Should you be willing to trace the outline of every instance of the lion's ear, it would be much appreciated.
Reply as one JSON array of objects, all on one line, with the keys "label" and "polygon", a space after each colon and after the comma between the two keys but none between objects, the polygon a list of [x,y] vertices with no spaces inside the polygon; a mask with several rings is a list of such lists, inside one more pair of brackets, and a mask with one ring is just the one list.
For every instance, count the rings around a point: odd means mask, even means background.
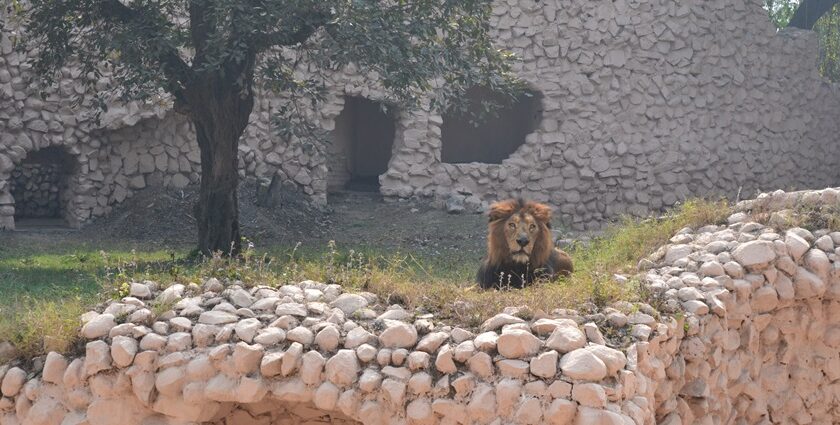
[{"label": "lion's ear", "polygon": [[509,217],[514,213],[517,208],[516,201],[512,200],[507,200],[494,203],[490,206],[488,216],[489,214],[489,221],[491,222],[502,219],[505,219]]},{"label": "lion's ear", "polygon": [[531,213],[535,219],[543,223],[544,223],[550,227],[550,223],[552,212],[550,207],[544,204],[538,203],[532,203],[529,208]]}]

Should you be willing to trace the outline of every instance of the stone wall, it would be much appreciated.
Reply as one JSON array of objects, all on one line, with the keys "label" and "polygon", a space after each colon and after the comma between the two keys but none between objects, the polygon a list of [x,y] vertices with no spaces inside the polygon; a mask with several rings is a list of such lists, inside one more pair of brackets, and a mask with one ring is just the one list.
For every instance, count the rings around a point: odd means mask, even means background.
[{"label": "stone wall", "polygon": [[[0,425],[213,423],[226,425],[299,423],[440,424],[747,424],[834,423],[840,420],[840,231],[773,228],[751,221],[754,213],[783,212],[789,205],[807,203],[840,211],[840,188],[806,193],[777,193],[741,204],[727,224],[680,230],[667,245],[639,263],[641,281],[654,295],[656,310],[648,304],[620,302],[590,314],[560,309],[524,320],[513,307],[472,329],[444,323],[431,314],[386,305],[371,293],[345,293],[340,286],[307,281],[277,288],[262,286],[251,288],[210,278],[201,286],[175,284],[164,289],[154,282],[132,282],[129,296],[84,315],[81,336],[87,341],[84,356],[69,358],[55,352],[22,365],[0,366]],[[174,306],[156,316],[150,309],[152,304]]]},{"label": "stone wall", "polygon": [[[624,0],[596,6],[568,0],[497,2],[492,21],[497,42],[522,58],[514,70],[541,99],[542,119],[538,128],[501,164],[466,163],[450,164],[441,162],[441,115],[424,109],[398,112],[395,139],[387,172],[380,177],[382,194],[395,197],[426,196],[441,206],[453,196],[477,211],[499,197],[522,195],[558,206],[563,223],[578,229],[596,228],[622,213],[641,216],[692,196],[750,194],[759,189],[823,187],[840,179],[837,112],[840,102],[837,89],[816,75],[817,41],[812,33],[793,29],[776,33],[759,0],[669,2]],[[25,83],[30,70],[12,47],[14,28],[3,28],[0,49],[0,227],[13,228],[9,173],[29,152],[48,146],[63,145],[76,154],[79,170],[69,210],[77,222],[107,213],[113,205],[145,185],[181,185],[197,181],[199,171],[192,130],[183,118],[170,111],[165,99],[151,105],[113,105],[102,124],[92,122],[89,104],[72,105],[69,96],[84,92],[79,71],[66,69],[58,89],[42,101]],[[270,130],[270,117],[283,100],[275,96],[260,96],[239,152],[242,174],[291,182],[318,203],[327,202],[329,150],[323,143],[296,139],[284,140]],[[325,131],[332,131],[346,96],[359,96],[382,102],[387,95],[372,81],[348,69],[328,77],[327,101],[305,114]]]}]

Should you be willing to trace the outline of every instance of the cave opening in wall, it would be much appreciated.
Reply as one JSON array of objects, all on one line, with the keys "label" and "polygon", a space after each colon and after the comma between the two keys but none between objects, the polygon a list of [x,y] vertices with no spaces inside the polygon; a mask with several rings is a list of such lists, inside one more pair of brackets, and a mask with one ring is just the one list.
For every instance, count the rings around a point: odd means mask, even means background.
[{"label": "cave opening in wall", "polygon": [[328,191],[333,192],[342,190],[379,191],[379,176],[387,171],[396,131],[395,114],[392,108],[383,108],[384,104],[361,97],[347,96],[342,111],[336,119],[328,148],[329,164]]},{"label": "cave opening in wall", "polygon": [[71,179],[75,172],[76,167],[74,157],[61,147],[49,147],[28,154],[26,158],[12,171],[11,180],[11,193],[15,203],[15,217],[16,227],[31,225],[43,226],[56,225],[67,225],[67,209]]},{"label": "cave opening in wall", "polygon": [[[526,136],[536,130],[542,118],[542,110],[541,93],[526,91],[512,102],[484,87],[473,87],[467,91],[466,95],[469,105],[467,112],[448,112],[444,114],[441,129],[442,148],[441,159],[443,163],[464,163],[475,162],[499,164],[525,142]],[[494,113],[484,114],[479,113],[489,102],[500,106]]]}]

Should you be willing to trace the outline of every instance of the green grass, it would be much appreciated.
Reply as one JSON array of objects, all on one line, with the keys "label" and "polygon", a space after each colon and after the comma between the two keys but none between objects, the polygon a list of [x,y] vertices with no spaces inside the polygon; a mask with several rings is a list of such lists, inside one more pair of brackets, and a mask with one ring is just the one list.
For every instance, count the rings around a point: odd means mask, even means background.
[{"label": "green grass", "polygon": [[241,281],[246,285],[282,285],[307,279],[340,284],[348,289],[374,292],[387,304],[399,303],[407,307],[435,313],[438,320],[450,321],[466,326],[475,326],[508,306],[523,307],[523,315],[533,315],[559,308],[578,308],[586,302],[602,306],[619,300],[649,301],[635,278],[624,284],[614,281],[614,273],[632,275],[639,260],[663,244],[679,229],[723,222],[730,210],[723,202],[689,201],[661,219],[641,221],[625,220],[586,246],[571,249],[576,271],[571,277],[554,282],[542,282],[522,290],[504,291],[480,291],[472,284],[477,261],[449,256],[419,258],[410,253],[384,252],[375,248],[337,249],[333,243],[320,249],[293,247],[268,247],[262,250],[248,250],[241,261],[218,257],[202,260],[191,258],[186,250],[175,251],[133,252],[118,250],[106,253],[83,247],[57,246],[40,250],[0,250],[0,341],[12,341],[21,357],[31,357],[51,350],[63,352],[73,348],[78,333],[79,315],[105,299],[125,296],[130,281],[152,280],[162,284],[200,282],[209,277]]}]

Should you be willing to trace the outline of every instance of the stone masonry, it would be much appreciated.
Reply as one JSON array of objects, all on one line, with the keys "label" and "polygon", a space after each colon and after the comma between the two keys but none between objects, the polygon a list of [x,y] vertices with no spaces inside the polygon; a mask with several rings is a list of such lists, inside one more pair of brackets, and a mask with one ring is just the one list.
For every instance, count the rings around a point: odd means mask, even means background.
[{"label": "stone masonry", "polygon": [[[642,282],[660,298],[659,312],[647,304],[620,302],[591,315],[560,309],[525,320],[511,307],[472,330],[442,323],[433,315],[385,305],[374,294],[345,292],[340,286],[307,281],[292,286],[244,288],[240,283],[208,279],[202,284],[161,286],[154,282],[132,282],[128,296],[82,316],[81,336],[87,341],[84,356],[66,357],[55,352],[27,364],[0,366],[0,425],[219,424],[503,424],[780,424],[837,423],[840,419],[840,231],[771,228],[750,220],[755,210],[780,212],[792,199],[840,209],[840,188],[804,193],[775,193],[740,205],[727,224],[680,230],[667,244],[639,264]],[[171,310],[153,314],[152,305],[173,305]]]},{"label": "stone masonry", "polygon": [[[752,194],[760,189],[826,187],[840,180],[839,122],[835,116],[840,107],[838,89],[817,75],[818,44],[812,32],[794,30],[775,31],[759,0],[618,1],[595,5],[569,0],[496,2],[492,23],[497,42],[519,56],[515,71],[542,100],[540,125],[510,157],[497,164],[441,162],[441,126],[445,117],[424,109],[397,112],[395,139],[387,172],[380,176],[381,192],[390,197],[425,197],[440,206],[454,198],[477,211],[496,198],[521,195],[553,204],[566,225],[579,229],[598,228],[606,220],[624,214],[643,216],[691,196]],[[41,100],[25,81],[30,72],[23,56],[13,51],[15,28],[4,28],[0,42],[0,228],[12,228],[15,202],[10,193],[10,174],[28,153],[50,146],[63,146],[76,158],[78,171],[72,180],[66,215],[80,223],[109,212],[113,206],[147,185],[185,186],[199,180],[198,154],[190,124],[163,99],[147,105],[113,105],[100,124],[94,123],[89,105],[74,106],[70,95],[84,93],[79,70],[65,69],[57,90]],[[241,175],[286,181],[320,203],[327,202],[328,148],[316,140],[282,140],[270,129],[270,117],[283,99],[265,94],[258,101],[240,147]],[[348,69],[329,77],[327,99],[307,116],[325,130],[331,131],[348,95],[380,101],[386,97],[373,81]]]}]

